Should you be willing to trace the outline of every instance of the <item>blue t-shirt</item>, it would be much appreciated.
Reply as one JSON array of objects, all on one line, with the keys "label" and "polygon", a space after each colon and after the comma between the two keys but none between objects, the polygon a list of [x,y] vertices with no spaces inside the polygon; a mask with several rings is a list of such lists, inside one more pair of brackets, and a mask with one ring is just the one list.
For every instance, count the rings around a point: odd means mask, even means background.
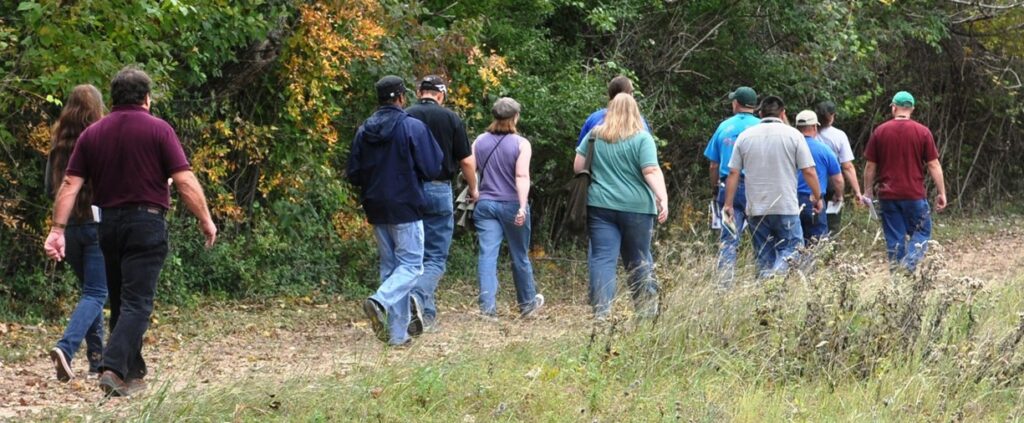
[{"label": "blue t-shirt", "polygon": [[[606,107],[599,110],[591,114],[586,120],[578,137],[577,146],[581,145],[587,134],[595,127],[603,123],[607,111]],[[644,130],[650,132],[648,124],[645,118],[641,117],[642,119]]]},{"label": "blue t-shirt", "polygon": [[721,123],[711,138],[704,152],[704,156],[713,162],[720,163],[719,172],[720,177],[724,177],[728,176],[730,169],[728,165],[731,158],[735,143],[741,133],[748,128],[760,122],[760,119],[756,117],[751,113],[741,112],[727,119]]},{"label": "blue t-shirt", "polygon": [[[814,138],[805,136],[810,151],[815,163],[815,168],[819,182],[820,192],[823,196],[826,190],[829,177],[834,176],[840,173],[840,166],[837,158],[834,152],[830,147]],[[802,172],[797,171],[798,185],[797,190],[798,194],[809,195],[813,193],[805,180]]]}]

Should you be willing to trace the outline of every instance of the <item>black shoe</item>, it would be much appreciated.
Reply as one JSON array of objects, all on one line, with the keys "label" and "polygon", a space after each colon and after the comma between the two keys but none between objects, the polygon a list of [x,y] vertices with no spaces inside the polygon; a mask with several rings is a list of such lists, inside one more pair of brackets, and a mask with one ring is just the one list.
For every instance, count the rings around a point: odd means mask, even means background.
[{"label": "black shoe", "polygon": [[377,338],[384,342],[388,342],[389,338],[387,327],[387,316],[386,312],[380,304],[371,298],[367,298],[363,304],[363,309],[370,321],[371,327]]},{"label": "black shoe", "polygon": [[66,382],[73,378],[73,371],[63,351],[59,348],[54,348],[49,353],[50,357],[54,364],[56,371],[56,376],[59,381]]},{"label": "black shoe", "polygon": [[411,336],[420,336],[424,331],[424,326],[423,308],[420,299],[415,295],[410,295],[411,315],[410,323],[408,329],[408,334]]}]

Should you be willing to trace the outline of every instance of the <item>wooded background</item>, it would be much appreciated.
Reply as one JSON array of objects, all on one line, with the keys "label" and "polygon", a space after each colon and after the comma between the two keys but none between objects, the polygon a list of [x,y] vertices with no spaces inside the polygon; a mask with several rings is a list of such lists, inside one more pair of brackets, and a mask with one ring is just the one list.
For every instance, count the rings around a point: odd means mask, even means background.
[{"label": "wooded background", "polygon": [[674,206],[671,225],[698,225],[700,207],[710,196],[702,150],[719,121],[730,115],[727,93],[740,84],[783,97],[792,113],[829,98],[840,106],[836,124],[850,135],[858,165],[871,128],[887,118],[889,101],[896,91],[909,90],[918,99],[915,117],[933,130],[942,156],[952,208],[973,209],[1008,202],[1021,192],[1024,157],[1020,74],[1024,49],[1024,2],[956,0],[552,0],[396,1],[173,0],[49,1],[0,3],[0,297],[0,317],[55,315],[74,304],[75,279],[47,262],[42,249],[53,201],[43,193],[43,171],[51,126],[72,86],[91,82],[107,95],[111,77],[126,64],[138,65],[154,78],[153,113],[174,125],[206,192],[222,234],[218,246],[205,252],[194,219],[178,204],[170,217],[172,250],[163,273],[161,300],[185,301],[198,295],[242,296],[317,293],[357,294],[376,284],[375,247],[353,191],[340,175],[355,128],[375,109],[373,82],[384,74],[400,74],[411,87],[416,78],[433,72],[451,79],[448,105],[465,118],[472,138],[490,122],[489,105],[500,96],[513,96],[523,105],[520,131],[534,143],[535,242],[555,249],[561,241],[555,224],[560,188],[570,175],[574,143],[583,120],[606,102],[606,82],[619,73],[634,78],[641,106],[656,135]]}]

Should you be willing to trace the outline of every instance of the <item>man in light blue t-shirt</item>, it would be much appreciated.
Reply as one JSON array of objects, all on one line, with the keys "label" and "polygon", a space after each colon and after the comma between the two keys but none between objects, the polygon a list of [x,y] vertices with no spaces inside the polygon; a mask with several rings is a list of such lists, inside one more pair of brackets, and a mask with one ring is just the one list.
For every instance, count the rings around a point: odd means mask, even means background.
[{"label": "man in light blue t-shirt", "polygon": [[[815,167],[821,191],[833,190],[835,201],[841,201],[844,187],[844,182],[837,157],[829,146],[817,140],[819,123],[816,113],[810,110],[804,110],[796,115],[796,127],[803,134],[815,163]],[[797,172],[798,181],[797,190],[798,198],[801,206],[800,217],[805,245],[809,245],[818,240],[827,237],[829,232],[827,219],[825,213],[817,213],[813,211],[814,206],[810,200],[812,191],[801,172]]]},{"label": "man in light blue t-shirt", "polygon": [[[619,75],[612,79],[608,85],[608,90],[609,100],[613,99],[618,93],[626,93],[632,95],[634,90],[631,80],[625,76]],[[593,128],[602,123],[607,112],[607,108],[603,108],[594,112],[587,118],[582,127],[577,140],[577,147],[583,143],[585,137]],[[645,118],[641,117],[645,131],[650,132],[649,126]]]},{"label": "man in light blue t-shirt", "polygon": [[[725,197],[724,182],[730,171],[729,164],[735,143],[741,133],[748,128],[758,123],[761,120],[752,114],[757,104],[757,95],[753,88],[742,86],[729,94],[734,115],[721,123],[711,138],[704,152],[704,156],[710,160],[709,170],[713,191],[719,210],[724,203]],[[738,247],[745,224],[746,218],[745,208],[746,204],[745,185],[741,178],[738,186],[734,203],[735,228],[722,226],[720,236],[720,252],[718,264],[721,282],[724,287],[730,287],[733,278]]]}]

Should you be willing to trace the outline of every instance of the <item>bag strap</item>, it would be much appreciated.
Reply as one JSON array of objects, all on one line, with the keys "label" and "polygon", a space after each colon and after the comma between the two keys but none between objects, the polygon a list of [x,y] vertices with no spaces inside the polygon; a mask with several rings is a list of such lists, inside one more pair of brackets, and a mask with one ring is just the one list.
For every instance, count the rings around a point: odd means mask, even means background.
[{"label": "bag strap", "polygon": [[483,164],[480,168],[480,174],[478,182],[478,186],[481,185],[485,174],[484,171],[490,159],[496,151],[500,144],[500,142],[509,134],[505,134],[500,138],[499,138],[492,150],[488,155]]},{"label": "bag strap", "polygon": [[592,132],[591,135],[587,139],[587,152],[585,158],[585,163],[583,169],[586,173],[591,174],[592,163],[594,155],[595,145],[595,136]]}]

